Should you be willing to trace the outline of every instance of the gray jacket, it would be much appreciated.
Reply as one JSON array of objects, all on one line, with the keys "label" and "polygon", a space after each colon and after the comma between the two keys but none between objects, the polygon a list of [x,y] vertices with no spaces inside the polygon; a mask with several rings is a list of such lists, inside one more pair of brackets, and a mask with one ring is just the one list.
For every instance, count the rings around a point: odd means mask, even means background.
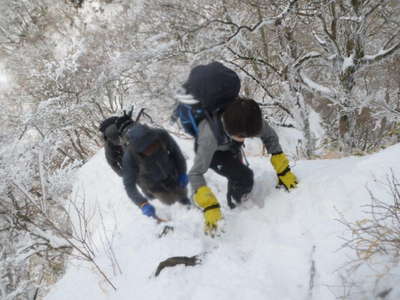
[{"label": "gray jacket", "polygon": [[[193,165],[188,175],[192,190],[195,192],[200,187],[207,184],[206,183],[204,175],[209,168],[211,162],[214,154],[217,151],[230,151],[233,146],[233,142],[231,141],[221,145],[218,145],[217,139],[213,133],[209,124],[205,118],[199,125],[199,135],[197,138],[197,150]],[[282,152],[282,149],[279,143],[279,139],[275,131],[269,126],[264,119],[263,127],[259,136],[269,153],[273,154]]]}]

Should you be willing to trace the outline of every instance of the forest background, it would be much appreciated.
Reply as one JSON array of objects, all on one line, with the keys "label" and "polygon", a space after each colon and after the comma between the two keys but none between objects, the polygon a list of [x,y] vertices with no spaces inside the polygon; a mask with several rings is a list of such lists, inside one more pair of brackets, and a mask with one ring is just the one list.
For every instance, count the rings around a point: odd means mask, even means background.
[{"label": "forest background", "polygon": [[74,172],[103,147],[98,127],[102,120],[134,105],[135,109],[146,108],[155,126],[161,126],[181,136],[178,126],[169,124],[176,92],[193,66],[217,60],[238,72],[242,80],[242,95],[257,100],[263,108],[264,115],[273,126],[291,128],[299,137],[295,144],[294,159],[308,159],[368,154],[400,142],[400,2],[396,0],[215,0],[154,0],[142,1],[120,0],[10,0],[0,2],[0,196],[0,298],[5,299],[32,299],[42,287],[56,281],[63,273],[66,260],[77,248],[84,259],[91,260],[91,250],[87,248],[86,236],[72,231],[66,206],[70,206]]}]

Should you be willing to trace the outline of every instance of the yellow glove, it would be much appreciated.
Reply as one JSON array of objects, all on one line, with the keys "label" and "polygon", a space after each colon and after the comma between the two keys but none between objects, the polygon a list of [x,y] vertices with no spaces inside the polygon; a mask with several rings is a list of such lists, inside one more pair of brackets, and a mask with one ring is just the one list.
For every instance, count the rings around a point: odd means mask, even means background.
[{"label": "yellow glove", "polygon": [[213,193],[210,188],[206,186],[201,186],[197,191],[194,196],[195,202],[203,209],[205,222],[205,233],[208,234],[213,235],[217,228],[217,222],[222,219],[220,208],[218,201]]},{"label": "yellow glove", "polygon": [[297,180],[296,176],[292,173],[290,168],[289,166],[289,162],[285,154],[281,153],[279,153],[271,156],[271,162],[274,168],[277,173],[279,180],[279,184],[282,185],[288,190],[296,187],[298,183]]}]

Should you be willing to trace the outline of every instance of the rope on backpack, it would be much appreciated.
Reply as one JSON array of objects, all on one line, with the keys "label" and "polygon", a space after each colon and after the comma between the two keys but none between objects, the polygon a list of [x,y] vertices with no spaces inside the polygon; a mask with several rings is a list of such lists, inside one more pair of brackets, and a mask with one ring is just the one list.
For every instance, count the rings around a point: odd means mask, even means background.
[{"label": "rope on backpack", "polygon": [[149,114],[145,112],[145,108],[142,108],[138,114],[136,118],[135,123],[138,123],[142,115],[146,116],[150,121],[151,123],[155,123],[154,122],[152,118]]}]

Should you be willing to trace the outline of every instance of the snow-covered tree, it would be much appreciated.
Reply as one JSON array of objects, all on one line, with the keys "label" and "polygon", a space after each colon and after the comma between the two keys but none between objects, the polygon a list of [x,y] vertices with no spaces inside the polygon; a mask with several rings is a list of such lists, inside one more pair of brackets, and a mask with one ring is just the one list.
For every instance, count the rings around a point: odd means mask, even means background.
[{"label": "snow-covered tree", "polygon": [[[327,98],[336,105],[337,115],[337,127],[339,139],[344,150],[348,152],[357,147],[356,142],[357,120],[362,108],[369,105],[364,92],[363,78],[367,69],[373,70],[368,80],[375,81],[379,76],[379,64],[399,53],[400,43],[398,31],[399,11],[399,4],[395,1],[367,1],[356,0],[352,1],[322,1],[309,3],[302,15],[312,18],[310,30],[316,41],[317,50],[320,55],[315,57],[306,68],[300,70],[301,79],[304,87],[313,93]],[[320,70],[319,74],[314,71]]]}]

